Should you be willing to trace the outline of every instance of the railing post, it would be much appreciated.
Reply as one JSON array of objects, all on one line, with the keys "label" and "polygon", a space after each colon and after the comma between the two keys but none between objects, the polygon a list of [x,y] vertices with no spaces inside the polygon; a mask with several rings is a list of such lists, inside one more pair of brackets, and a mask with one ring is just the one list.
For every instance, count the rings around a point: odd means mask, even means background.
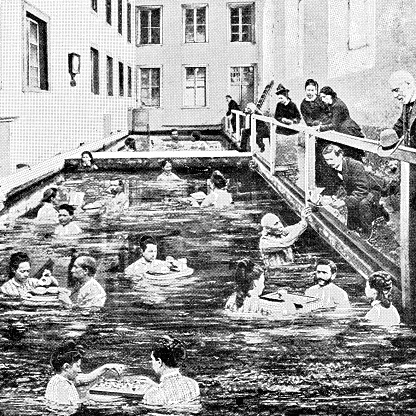
[{"label": "railing post", "polygon": [[270,156],[269,154],[270,159],[269,163],[271,176],[275,174],[276,156],[277,139],[276,138],[276,129],[273,123],[270,123]]},{"label": "railing post", "polygon": [[250,115],[245,116],[247,117],[251,117],[251,125],[250,144],[250,149],[252,153],[255,153],[256,139],[256,118],[255,118]]},{"label": "railing post", "polygon": [[305,132],[305,163],[304,167],[305,173],[304,171],[305,178],[304,182],[305,200],[305,205],[309,198],[309,194],[310,190],[316,187],[315,178],[315,156],[316,158],[315,151],[315,137],[309,133]]},{"label": "railing post", "polygon": [[406,321],[414,323],[416,320],[416,306],[415,302],[416,298],[416,237],[415,233],[416,227],[416,209],[415,205],[416,197],[416,165],[401,161],[401,184],[400,191],[401,195],[400,208],[400,224],[401,278],[402,302]]},{"label": "railing post", "polygon": [[241,135],[240,120],[241,122],[240,114],[236,113],[234,113],[236,117],[236,130],[235,134],[236,136],[236,140],[240,145],[241,139]]}]

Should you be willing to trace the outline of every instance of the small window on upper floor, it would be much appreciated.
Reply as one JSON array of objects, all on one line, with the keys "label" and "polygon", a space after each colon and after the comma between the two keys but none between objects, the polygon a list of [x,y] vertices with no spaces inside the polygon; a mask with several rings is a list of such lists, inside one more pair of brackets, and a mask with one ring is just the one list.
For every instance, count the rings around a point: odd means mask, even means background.
[{"label": "small window on upper floor", "polygon": [[24,63],[25,71],[25,79],[24,88],[31,90],[49,90],[48,79],[48,56],[47,52],[48,32],[47,22],[36,15],[26,11],[25,28],[25,32],[26,50]]},{"label": "small window on upper floor", "polygon": [[236,4],[229,4],[230,14],[230,24],[231,42],[254,42],[254,3],[238,3]]},{"label": "small window on upper floor", "polygon": [[108,96],[113,96],[113,58],[109,56],[107,56],[107,92]]},{"label": "small window on upper floor", "polygon": [[96,13],[98,10],[98,0],[91,0],[91,5],[92,11],[93,9]]},{"label": "small window on upper floor", "polygon": [[184,36],[185,43],[202,43],[207,42],[207,5],[183,5]]},{"label": "small window on upper floor", "polygon": [[119,96],[124,96],[124,64],[121,62],[119,62]]},{"label": "small window on upper floor", "polygon": [[127,95],[128,97],[132,97],[132,68],[129,66],[127,66]]},{"label": "small window on upper floor", "polygon": [[99,53],[97,49],[93,48],[90,49],[91,69],[91,92],[96,95],[100,94],[99,93]]},{"label": "small window on upper floor", "polygon": [[123,22],[123,0],[118,0],[118,33],[121,34],[122,34]]},{"label": "small window on upper floor", "polygon": [[162,44],[162,36],[161,32],[162,22],[162,7],[158,6],[153,7],[136,7],[136,18],[137,36],[136,41],[137,45],[156,44]]},{"label": "small window on upper floor", "polygon": [[112,23],[112,0],[106,0],[106,22],[111,25]]},{"label": "small window on upper floor", "polygon": [[130,44],[132,38],[131,31],[132,27],[131,26],[131,21],[132,15],[131,17],[132,11],[131,4],[129,1],[127,4],[127,40]]}]

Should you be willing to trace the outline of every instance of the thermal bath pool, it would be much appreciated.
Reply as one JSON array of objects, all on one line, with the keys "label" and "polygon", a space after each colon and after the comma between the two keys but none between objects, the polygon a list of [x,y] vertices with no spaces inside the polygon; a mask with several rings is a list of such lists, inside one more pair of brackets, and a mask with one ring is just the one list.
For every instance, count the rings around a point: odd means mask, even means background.
[{"label": "thermal bath pool", "polygon": [[[175,189],[162,188],[154,180],[157,174],[151,171],[135,175],[127,173],[66,174],[67,188],[86,192],[86,201],[91,202],[101,194],[112,177],[128,180],[132,204],[120,219],[108,220],[81,214],[77,220],[85,232],[77,241],[57,239],[34,231],[31,215],[18,219],[13,230],[4,232],[0,241],[1,272],[4,276],[6,263],[11,251],[26,250],[36,264],[50,257],[55,261],[55,274],[63,284],[66,280],[66,270],[72,248],[89,252],[99,261],[98,279],[107,291],[107,302],[102,311],[88,314],[61,310],[16,310],[3,308],[0,316],[1,339],[0,399],[2,415],[50,415],[42,399],[47,382],[52,374],[48,359],[53,347],[67,337],[74,338],[87,348],[82,370],[89,371],[106,362],[120,362],[127,365],[129,375],[142,374],[153,377],[150,360],[151,345],[162,335],[169,334],[183,340],[188,348],[188,359],[181,372],[199,381],[202,399],[201,408],[149,410],[129,399],[106,403],[88,403],[77,412],[82,415],[187,414],[191,412],[203,415],[403,415],[415,413],[416,354],[414,330],[405,326],[388,330],[367,326],[360,320],[369,308],[364,296],[364,281],[331,248],[321,242],[313,231],[307,231],[297,244],[297,265],[276,275],[270,283],[270,290],[282,286],[300,294],[313,283],[311,264],[316,257],[329,257],[336,261],[340,270],[337,283],[349,293],[353,309],[341,315],[330,311],[320,311],[283,320],[231,317],[223,313],[224,304],[232,291],[233,263],[242,257],[248,256],[258,261],[259,220],[267,212],[280,212],[289,225],[298,220],[255,173],[244,169],[223,172],[231,179],[231,189],[235,202],[231,209],[220,211],[189,208],[179,200],[196,187],[204,186],[209,172],[178,174],[188,180],[187,184]],[[126,278],[120,270],[121,263],[135,260],[138,236],[152,233],[159,242],[161,256],[186,257],[196,273],[191,278],[168,285],[152,285]],[[21,339],[14,339],[8,328],[12,322],[20,322],[26,330]]]}]

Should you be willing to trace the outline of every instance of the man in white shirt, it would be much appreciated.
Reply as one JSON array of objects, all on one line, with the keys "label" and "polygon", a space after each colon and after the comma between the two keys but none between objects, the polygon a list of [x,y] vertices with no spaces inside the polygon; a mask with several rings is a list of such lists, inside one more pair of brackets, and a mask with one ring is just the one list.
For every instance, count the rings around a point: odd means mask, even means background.
[{"label": "man in white shirt", "polygon": [[315,277],[317,284],[305,290],[305,295],[319,299],[323,308],[330,308],[335,307],[336,309],[340,308],[341,309],[350,308],[350,304],[348,294],[338,286],[333,283],[337,272],[337,266],[333,261],[324,259],[319,259],[316,266]]}]

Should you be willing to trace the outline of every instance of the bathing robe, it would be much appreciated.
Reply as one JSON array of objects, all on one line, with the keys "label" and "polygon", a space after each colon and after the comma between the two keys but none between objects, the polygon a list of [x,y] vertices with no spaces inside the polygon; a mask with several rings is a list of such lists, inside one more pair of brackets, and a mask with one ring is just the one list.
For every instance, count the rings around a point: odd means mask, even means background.
[{"label": "bathing robe", "polygon": [[207,197],[201,202],[201,207],[213,206],[215,208],[221,208],[229,206],[232,202],[232,198],[231,194],[227,191],[223,189],[216,189],[207,195]]},{"label": "bathing robe", "polygon": [[40,224],[57,224],[59,223],[58,216],[58,212],[55,208],[52,203],[45,202],[41,208],[39,209],[37,214],[36,221]]},{"label": "bathing robe", "polygon": [[70,222],[70,223],[64,226],[60,223],[55,229],[55,235],[60,236],[68,236],[75,235],[83,233],[82,232],[81,228],[74,222]]},{"label": "bathing robe", "polygon": [[143,398],[143,403],[147,405],[162,406],[184,403],[188,403],[199,399],[200,393],[198,383],[194,380],[180,374],[179,369],[175,369],[175,370],[166,374],[161,376],[160,383],[156,386],[150,388],[145,394]]},{"label": "bathing robe", "polygon": [[80,400],[78,392],[73,382],[67,379],[59,374],[55,374],[50,380],[46,388],[45,398],[48,400],[57,404],[66,405],[75,405],[79,404]]},{"label": "bathing robe", "polygon": [[25,296],[28,292],[37,287],[39,283],[38,279],[33,278],[29,278],[22,284],[16,281],[14,277],[3,284],[0,289],[3,294],[14,297],[21,297]]},{"label": "bathing robe", "polygon": [[350,304],[349,300],[348,295],[343,289],[331,282],[325,286],[321,286],[317,284],[305,290],[305,295],[319,299],[321,303],[320,307],[329,308],[333,307],[338,308],[350,308]]},{"label": "bathing robe", "polygon": [[70,297],[75,306],[82,308],[103,307],[105,303],[106,299],[106,293],[102,286],[94,279],[96,278],[91,278],[79,288],[79,290],[76,289],[72,292]]},{"label": "bathing robe", "polygon": [[146,261],[144,257],[142,257],[127,267],[124,272],[127,275],[131,276],[144,277],[145,273],[153,269],[157,270],[158,268],[169,267],[169,265],[167,262],[157,259],[156,259],[151,262]]},{"label": "bathing robe", "polygon": [[392,305],[388,308],[384,307],[378,302],[373,302],[373,306],[371,310],[365,315],[365,319],[369,320],[372,324],[388,326],[396,325],[400,325],[400,316],[396,308]]},{"label": "bathing robe", "polygon": [[307,228],[307,221],[300,221],[299,223],[289,226],[284,229],[285,234],[278,236],[262,233],[259,246],[262,258],[266,269],[271,270],[276,268],[281,265],[293,263],[294,259],[293,252],[291,246],[296,242],[299,237]]}]

